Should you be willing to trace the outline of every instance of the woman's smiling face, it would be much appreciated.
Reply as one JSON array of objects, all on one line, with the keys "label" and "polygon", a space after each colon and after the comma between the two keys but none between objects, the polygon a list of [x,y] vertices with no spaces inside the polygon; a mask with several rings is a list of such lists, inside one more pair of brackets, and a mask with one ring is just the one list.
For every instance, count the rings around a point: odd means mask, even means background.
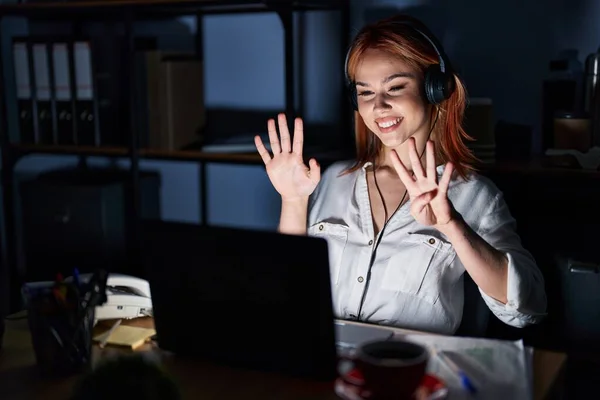
[{"label": "woman's smiling face", "polygon": [[416,138],[418,143],[425,140],[429,130],[429,117],[427,104],[423,94],[423,77],[421,72],[415,69],[402,60],[377,49],[368,49],[363,54],[356,70],[355,78],[358,101],[358,111],[366,125],[382,142],[389,149],[396,149],[412,136]]}]

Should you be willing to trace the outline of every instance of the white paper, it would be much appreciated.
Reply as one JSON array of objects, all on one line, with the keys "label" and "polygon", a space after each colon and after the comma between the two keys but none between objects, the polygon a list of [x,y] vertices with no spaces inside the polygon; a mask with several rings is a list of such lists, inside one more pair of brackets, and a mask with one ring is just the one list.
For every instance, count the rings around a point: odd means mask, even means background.
[{"label": "white paper", "polygon": [[436,355],[431,357],[428,367],[428,372],[437,376],[445,382],[449,390],[448,400],[463,399],[474,399],[525,400],[533,398],[532,372],[532,364],[531,357],[521,341],[507,341],[458,337],[417,334],[400,334],[396,333],[395,338],[412,341],[425,345],[430,349],[441,352],[453,361],[473,382],[477,389],[477,393],[474,397],[463,388],[457,375],[444,363]]}]

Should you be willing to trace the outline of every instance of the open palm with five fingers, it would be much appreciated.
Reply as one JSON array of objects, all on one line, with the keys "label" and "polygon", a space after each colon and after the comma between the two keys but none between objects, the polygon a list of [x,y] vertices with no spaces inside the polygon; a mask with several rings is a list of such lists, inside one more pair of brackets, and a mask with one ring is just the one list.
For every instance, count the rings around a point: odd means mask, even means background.
[{"label": "open palm with five fingers", "polygon": [[278,122],[280,134],[278,138],[274,119],[269,119],[268,124],[269,140],[271,145],[272,155],[267,151],[259,135],[255,137],[255,145],[266,167],[267,173],[272,184],[283,200],[293,200],[305,198],[311,195],[320,181],[320,167],[315,159],[311,159],[308,167],[303,162],[303,121],[296,117],[294,125],[293,143],[289,132],[286,118],[284,114],[278,114]]},{"label": "open palm with five fingers", "polygon": [[392,162],[397,173],[404,184],[411,200],[410,212],[417,222],[423,225],[438,227],[448,224],[455,217],[455,212],[451,203],[447,196],[448,189],[454,167],[451,163],[447,163],[442,176],[438,183],[433,141],[428,141],[426,145],[426,169],[425,171],[417,152],[414,138],[409,138],[409,154],[413,175],[409,172],[398,156],[396,152],[392,150]]}]

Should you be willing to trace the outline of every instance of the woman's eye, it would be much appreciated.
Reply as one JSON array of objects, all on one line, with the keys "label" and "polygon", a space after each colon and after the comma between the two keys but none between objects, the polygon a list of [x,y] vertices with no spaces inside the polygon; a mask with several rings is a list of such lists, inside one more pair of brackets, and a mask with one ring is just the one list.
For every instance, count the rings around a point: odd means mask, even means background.
[{"label": "woman's eye", "polygon": [[395,86],[390,89],[391,92],[392,90],[392,92],[401,90],[406,86],[404,85],[398,85],[400,86]]},{"label": "woman's eye", "polygon": [[359,93],[358,91],[358,96],[368,96],[374,93],[370,91],[360,91]]}]

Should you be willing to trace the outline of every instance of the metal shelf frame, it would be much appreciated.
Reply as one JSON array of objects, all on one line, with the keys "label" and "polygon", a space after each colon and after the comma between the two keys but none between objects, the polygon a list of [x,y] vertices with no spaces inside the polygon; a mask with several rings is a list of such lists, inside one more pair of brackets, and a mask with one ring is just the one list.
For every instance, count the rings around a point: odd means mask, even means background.
[{"label": "metal shelf frame", "polygon": [[[133,27],[136,21],[164,20],[182,16],[195,16],[196,22],[195,49],[197,54],[203,57],[202,38],[202,17],[206,14],[276,13],[281,20],[284,32],[285,84],[285,109],[287,116],[295,113],[295,96],[294,13],[306,11],[338,11],[341,18],[341,48],[345,51],[348,46],[348,38],[350,19],[349,0],[324,0],[302,1],[265,0],[261,1],[244,0],[95,0],[91,1],[64,1],[0,5],[0,22],[7,17],[18,17],[37,22],[70,21],[75,23],[74,31],[80,29],[82,23],[90,21],[122,22],[125,28],[129,67],[126,71],[129,88],[129,110],[137,109],[138,98],[135,88],[134,38]],[[78,155],[82,157],[92,156],[127,157],[130,161],[130,183],[133,194],[131,208],[134,214],[133,220],[138,222],[127,241],[133,247],[132,254],[139,254],[140,176],[139,163],[142,158],[199,162],[200,169],[201,223],[208,224],[206,163],[260,164],[258,157],[246,155],[228,156],[211,155],[200,152],[175,152],[145,151],[140,148],[140,141],[135,118],[129,118],[129,147],[117,149],[54,146],[19,145],[11,143],[8,127],[8,117],[6,93],[6,79],[2,58],[6,49],[0,52],[0,86],[2,91],[0,97],[0,153],[2,157],[1,182],[3,193],[4,233],[5,242],[4,261],[10,272],[11,303],[18,301],[21,282],[18,269],[17,235],[15,209],[15,184],[14,167],[23,156],[37,153]],[[341,108],[340,132],[350,132],[350,109],[345,101]]]}]

